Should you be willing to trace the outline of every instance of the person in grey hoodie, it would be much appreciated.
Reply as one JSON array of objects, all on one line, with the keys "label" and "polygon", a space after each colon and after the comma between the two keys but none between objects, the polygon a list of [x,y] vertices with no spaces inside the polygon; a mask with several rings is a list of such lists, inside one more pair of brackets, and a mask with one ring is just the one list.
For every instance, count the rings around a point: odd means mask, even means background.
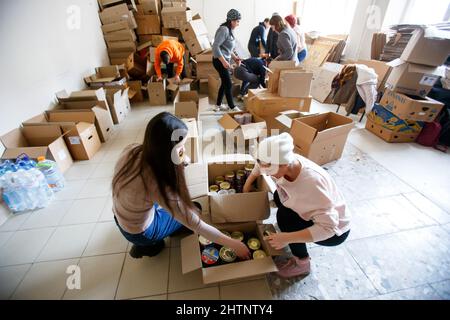
[{"label": "person in grey hoodie", "polygon": [[[241,19],[241,15],[236,9],[231,9],[227,14],[227,21],[221,25],[216,32],[213,47],[213,66],[217,71],[221,79],[221,85],[218,94],[215,111],[241,111],[234,103],[232,93],[232,81],[230,73],[231,68],[231,58],[239,65],[241,60],[234,53],[236,42],[233,30],[238,26]],[[222,106],[222,102],[225,94],[229,106]]]},{"label": "person in grey hoodie", "polygon": [[278,34],[278,39],[277,44],[279,55],[273,60],[282,61],[294,61],[298,64],[297,47],[297,36],[295,32],[289,27],[285,23],[283,18],[278,15],[273,15],[270,21],[271,25]]}]

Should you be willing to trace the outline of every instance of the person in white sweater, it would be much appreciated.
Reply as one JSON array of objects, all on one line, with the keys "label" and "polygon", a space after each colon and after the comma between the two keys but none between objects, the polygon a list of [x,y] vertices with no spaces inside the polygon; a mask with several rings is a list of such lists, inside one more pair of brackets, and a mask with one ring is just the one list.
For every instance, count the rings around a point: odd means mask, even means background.
[{"label": "person in white sweater", "polygon": [[256,157],[257,163],[253,171],[245,183],[244,192],[250,192],[254,181],[262,174],[272,176],[276,181],[277,190],[273,196],[278,208],[277,215],[278,228],[283,232],[272,234],[266,238],[272,247],[276,249],[281,249],[289,245],[293,255],[287,262],[277,263],[280,277],[287,278],[310,274],[310,258],[305,244],[313,242],[325,246],[337,246],[346,240],[350,231],[350,215],[346,207],[345,200],[330,175],[321,167],[302,156],[294,153],[294,145],[292,137],[286,132],[278,136],[272,136],[262,141],[258,146]]}]

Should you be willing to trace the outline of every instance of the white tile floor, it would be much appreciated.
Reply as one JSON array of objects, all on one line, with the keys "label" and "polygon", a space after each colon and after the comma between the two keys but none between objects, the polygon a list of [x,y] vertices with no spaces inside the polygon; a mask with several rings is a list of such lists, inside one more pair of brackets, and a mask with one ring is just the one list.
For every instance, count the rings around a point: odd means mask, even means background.
[{"label": "white tile floor", "polygon": [[[413,144],[388,144],[364,130],[364,124],[359,124],[351,133],[342,159],[325,166],[341,188],[353,213],[353,227],[348,242],[336,248],[326,248],[311,244],[312,274],[304,279],[280,280],[274,274],[205,286],[198,272],[185,275],[181,273],[179,238],[167,239],[167,246],[158,257],[135,260],[128,255],[129,243],[121,236],[113,220],[110,186],[113,167],[123,147],[130,143],[142,141],[148,119],[162,111],[171,111],[172,108],[157,108],[138,105],[121,125],[116,127],[114,138],[105,144],[92,160],[76,163],[66,174],[67,186],[47,209],[11,216],[0,228],[0,299],[212,299],[450,299],[450,169],[450,155]],[[81,271],[81,290],[68,290],[67,283],[71,275],[71,266],[79,266]],[[202,132],[218,127],[216,115],[202,116]],[[314,103],[313,111],[334,111],[336,107]]]}]

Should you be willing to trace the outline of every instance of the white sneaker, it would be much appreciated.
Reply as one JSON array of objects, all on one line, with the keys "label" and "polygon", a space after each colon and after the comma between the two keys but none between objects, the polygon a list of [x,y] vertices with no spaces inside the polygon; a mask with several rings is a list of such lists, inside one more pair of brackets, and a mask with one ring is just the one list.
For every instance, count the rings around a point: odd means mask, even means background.
[{"label": "white sneaker", "polygon": [[229,109],[229,112],[241,112],[242,110],[238,107],[236,106],[235,108],[231,109]]},{"label": "white sneaker", "polygon": [[220,111],[222,111],[227,112],[231,110],[228,105],[222,105],[219,107]]}]

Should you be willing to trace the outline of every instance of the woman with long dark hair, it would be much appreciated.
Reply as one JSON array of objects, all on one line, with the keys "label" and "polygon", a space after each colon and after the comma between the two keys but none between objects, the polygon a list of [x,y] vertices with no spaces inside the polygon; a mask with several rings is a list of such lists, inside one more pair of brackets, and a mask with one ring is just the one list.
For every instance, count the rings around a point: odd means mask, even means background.
[{"label": "woman with long dark hair", "polygon": [[275,15],[270,19],[270,23],[274,30],[278,34],[277,45],[279,55],[273,60],[282,61],[293,61],[298,62],[297,47],[297,36],[295,32],[290,28],[286,25],[284,20],[280,15]]},{"label": "woman with long dark hair", "polygon": [[[232,81],[230,73],[231,67],[231,58],[240,66],[240,59],[235,55],[234,51],[236,43],[235,37],[233,32],[236,27],[238,27],[241,19],[241,15],[236,9],[231,9],[227,14],[227,21],[221,25],[216,32],[213,47],[213,64],[221,79],[221,85],[218,94],[215,111],[241,111],[234,103],[232,93]],[[229,106],[222,106],[222,102],[225,94]]]},{"label": "woman with long dark hair", "polygon": [[113,209],[116,223],[124,237],[134,245],[129,255],[135,258],[140,258],[144,256],[156,256],[164,247],[164,238],[179,230],[183,225],[195,232],[216,243],[233,249],[240,258],[249,258],[249,250],[242,242],[232,239],[201,220],[198,215],[198,210],[192,202],[185,180],[184,167],[186,160],[184,146],[188,134],[187,126],[171,113],[163,112],[154,117],[147,126],[143,144],[134,144],[125,148],[116,165],[112,186],[113,200]]}]

